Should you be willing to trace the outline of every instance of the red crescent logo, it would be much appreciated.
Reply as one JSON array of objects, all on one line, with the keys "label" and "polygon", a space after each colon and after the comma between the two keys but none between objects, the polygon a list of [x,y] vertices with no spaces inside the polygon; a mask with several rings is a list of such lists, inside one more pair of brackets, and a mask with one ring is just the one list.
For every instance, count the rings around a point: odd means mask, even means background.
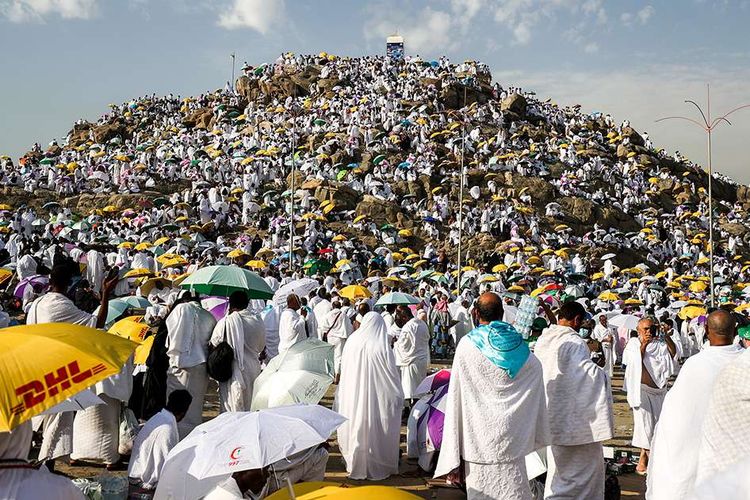
[{"label": "red crescent logo", "polygon": [[242,449],[242,447],[237,447],[230,452],[230,457],[232,460],[236,460],[239,458],[240,452]]}]

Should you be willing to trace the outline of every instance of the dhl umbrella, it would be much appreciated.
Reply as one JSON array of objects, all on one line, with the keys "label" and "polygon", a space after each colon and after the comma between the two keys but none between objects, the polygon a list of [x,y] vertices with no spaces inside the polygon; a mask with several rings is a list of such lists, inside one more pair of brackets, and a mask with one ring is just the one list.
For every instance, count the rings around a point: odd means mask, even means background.
[{"label": "dhl umbrella", "polygon": [[148,324],[142,322],[144,316],[131,316],[122,319],[114,323],[107,332],[138,343],[143,343],[150,328]]},{"label": "dhl umbrella", "polygon": [[87,327],[62,323],[15,326],[0,330],[0,378],[3,382],[0,392],[0,432],[7,432],[24,422],[102,380],[119,372],[137,346],[134,342]]}]

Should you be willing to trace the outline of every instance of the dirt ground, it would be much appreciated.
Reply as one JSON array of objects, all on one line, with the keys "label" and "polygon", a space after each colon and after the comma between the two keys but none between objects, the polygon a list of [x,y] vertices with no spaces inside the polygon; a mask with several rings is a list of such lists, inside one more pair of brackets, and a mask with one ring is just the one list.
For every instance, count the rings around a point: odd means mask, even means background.
[{"label": "dirt ground", "polygon": [[[432,479],[431,475],[421,470],[415,462],[402,458],[399,475],[377,482],[351,480],[347,478],[344,464],[336,440],[332,438],[330,454],[326,475],[326,481],[356,485],[379,484],[397,487],[426,499],[439,500],[459,500],[467,498],[461,491],[446,485],[441,481]],[[622,391],[622,370],[616,369],[613,385],[614,389],[615,438],[604,444],[618,450],[633,450],[630,444],[633,426],[632,413],[627,404],[625,395]],[[632,473],[618,476],[623,497],[635,499],[645,498],[645,479]],[[68,476],[90,478],[105,475],[125,476],[126,471],[109,472],[100,467],[84,466],[71,467],[66,464],[58,464],[58,470]],[[216,384],[211,384],[204,408],[204,419],[208,420],[218,414],[218,397]],[[320,403],[330,408],[333,402],[334,387],[332,387]],[[406,452],[406,427],[402,427],[401,449],[405,458]],[[432,371],[445,367],[445,364],[434,364],[430,367]]]}]

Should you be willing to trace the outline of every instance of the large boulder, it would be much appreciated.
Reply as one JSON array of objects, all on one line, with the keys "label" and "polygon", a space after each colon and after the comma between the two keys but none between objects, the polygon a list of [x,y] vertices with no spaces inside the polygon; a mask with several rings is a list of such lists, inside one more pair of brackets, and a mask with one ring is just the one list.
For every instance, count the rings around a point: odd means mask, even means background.
[{"label": "large boulder", "polygon": [[625,140],[626,137],[629,141],[629,143],[638,146],[644,146],[645,142],[641,135],[633,128],[628,126],[623,128],[620,134]]},{"label": "large boulder", "polygon": [[578,197],[564,197],[556,200],[561,206],[565,215],[564,220],[570,224],[577,233],[588,232],[596,222],[605,227],[612,227],[623,232],[629,232],[638,231],[641,227],[634,218],[616,207],[610,206],[602,207],[595,203],[587,199]]},{"label": "large boulder", "polygon": [[748,227],[744,225],[737,223],[725,223],[720,226],[720,229],[734,236],[739,236],[741,237],[748,233]]},{"label": "large boulder", "polygon": [[212,109],[208,107],[204,107],[196,110],[183,119],[183,124],[187,127],[207,130],[212,127],[213,113]]},{"label": "large boulder", "polygon": [[128,126],[123,118],[118,118],[114,120],[93,128],[93,138],[96,143],[105,143],[115,138],[119,138],[124,140],[130,138]]},{"label": "large boulder", "polygon": [[332,201],[335,205],[337,210],[352,210],[356,208],[359,197],[359,193],[343,183],[331,182],[329,181],[322,184],[315,189],[314,196],[319,202]]},{"label": "large boulder", "polygon": [[379,225],[387,223],[395,224],[399,223],[399,215],[403,221],[403,215],[398,204],[380,199],[370,195],[365,195],[356,207],[357,215],[363,215],[374,222]]},{"label": "large boulder", "polygon": [[516,114],[520,116],[524,116],[526,112],[527,106],[527,102],[526,98],[522,95],[517,93],[513,93],[502,100],[501,105],[501,111],[509,111]]},{"label": "large boulder", "polygon": [[92,123],[86,122],[82,122],[74,125],[72,129],[69,133],[69,145],[73,147],[77,147],[82,145],[88,141],[90,137],[90,131],[93,127]]},{"label": "large boulder", "polygon": [[549,182],[537,177],[527,177],[519,175],[512,175],[512,188],[518,193],[525,188],[527,188],[526,192],[531,196],[533,205],[541,208],[554,199],[556,194],[555,188]]}]

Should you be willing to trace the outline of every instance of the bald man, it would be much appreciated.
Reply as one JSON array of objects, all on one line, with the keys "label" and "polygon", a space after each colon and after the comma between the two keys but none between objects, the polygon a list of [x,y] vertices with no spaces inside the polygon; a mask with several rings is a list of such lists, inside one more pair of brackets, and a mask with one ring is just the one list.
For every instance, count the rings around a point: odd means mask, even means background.
[{"label": "bald man", "polygon": [[478,326],[460,340],[456,349],[447,396],[443,438],[435,475],[439,476],[456,470],[463,462],[468,499],[499,498],[532,499],[526,472],[525,459],[526,455],[548,444],[548,425],[541,363],[530,351],[520,334],[509,324],[502,321],[503,311],[501,297],[490,292],[479,297],[474,312]]},{"label": "bald man", "polygon": [[639,320],[637,328],[638,336],[630,339],[623,352],[623,363],[626,367],[623,388],[627,393],[627,401],[633,411],[634,425],[632,445],[642,449],[636,471],[639,475],[645,475],[648,467],[648,456],[655,429],[667,391],[667,385],[669,378],[677,373],[679,366],[676,360],[676,347],[671,338],[660,334],[659,324],[655,317],[649,316]]},{"label": "bald man", "polygon": [[659,500],[688,498],[692,494],[698,469],[698,458],[704,419],[714,384],[720,371],[742,353],[743,349],[733,343],[736,329],[736,324],[732,314],[724,310],[717,310],[709,315],[706,326],[709,346],[687,360],[681,370],[672,388],[666,396],[652,444],[648,469],[647,499]]}]

